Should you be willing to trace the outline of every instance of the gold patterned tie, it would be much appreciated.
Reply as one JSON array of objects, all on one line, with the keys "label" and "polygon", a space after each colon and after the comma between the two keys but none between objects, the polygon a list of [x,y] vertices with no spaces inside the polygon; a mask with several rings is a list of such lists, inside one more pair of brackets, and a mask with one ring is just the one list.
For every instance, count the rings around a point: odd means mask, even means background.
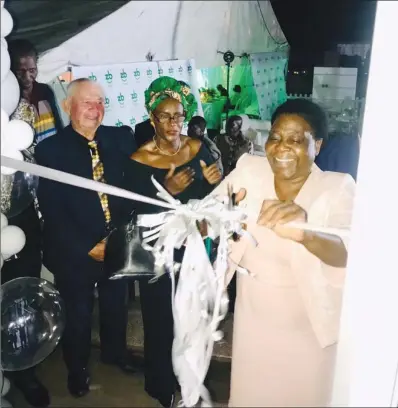
[{"label": "gold patterned tie", "polygon": [[[93,140],[88,143],[88,145],[90,148],[92,160],[93,176],[94,181],[98,181],[103,183],[107,183],[104,177],[104,168],[103,164],[100,159],[99,151],[98,149],[97,142]],[[102,192],[98,192],[99,197],[102,208],[104,213],[106,224],[109,225],[111,221],[111,214],[110,214],[108,198],[107,194]]]}]

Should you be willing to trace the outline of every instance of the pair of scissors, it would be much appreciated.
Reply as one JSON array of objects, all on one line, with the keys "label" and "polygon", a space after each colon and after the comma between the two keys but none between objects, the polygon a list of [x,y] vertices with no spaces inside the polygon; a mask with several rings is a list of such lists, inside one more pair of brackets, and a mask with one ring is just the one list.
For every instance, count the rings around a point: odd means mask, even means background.
[{"label": "pair of scissors", "polygon": [[232,185],[228,183],[227,185],[228,203],[228,210],[232,211],[233,207],[236,205],[235,200],[236,195],[237,194],[233,193],[233,189]]},{"label": "pair of scissors", "polygon": [[[232,211],[236,204],[236,195],[233,191],[233,188],[231,184],[227,184],[228,203],[228,210],[231,211]],[[233,232],[232,237],[233,240],[236,241],[239,239],[239,235],[235,232]]]}]

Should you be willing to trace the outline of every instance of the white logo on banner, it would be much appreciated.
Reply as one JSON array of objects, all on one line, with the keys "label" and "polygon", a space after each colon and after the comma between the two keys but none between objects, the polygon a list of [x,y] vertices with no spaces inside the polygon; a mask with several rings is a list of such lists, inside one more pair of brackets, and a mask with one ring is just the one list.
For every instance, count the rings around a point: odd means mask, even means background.
[{"label": "white logo on banner", "polygon": [[255,53],[251,55],[251,63],[253,79],[254,84],[258,100],[260,112],[260,116],[262,120],[270,120],[273,113],[277,107],[287,99],[286,88],[285,71],[288,61],[288,56],[286,52],[281,51],[279,52]]},{"label": "white logo on banner", "polygon": [[109,65],[85,66],[73,67],[73,79],[86,77],[98,82],[103,87],[105,94],[105,115],[103,124],[110,126],[120,126],[127,125],[134,129],[136,124],[140,123],[148,119],[148,113],[145,107],[145,100],[144,93],[151,83],[160,76],[169,76],[187,83],[191,86],[194,95],[198,103],[198,110],[197,114],[203,116],[203,112],[200,100],[199,93],[196,81],[196,71],[194,60],[182,60],[151,62],[132,63]]}]

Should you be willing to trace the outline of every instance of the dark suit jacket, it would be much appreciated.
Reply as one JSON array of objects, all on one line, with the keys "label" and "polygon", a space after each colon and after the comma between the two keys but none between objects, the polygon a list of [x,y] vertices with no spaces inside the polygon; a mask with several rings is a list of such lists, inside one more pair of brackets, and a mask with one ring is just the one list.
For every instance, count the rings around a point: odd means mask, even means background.
[{"label": "dark suit jacket", "polygon": [[[104,215],[97,192],[76,187],[42,178],[40,178],[38,193],[39,206],[44,220],[43,241],[43,263],[52,273],[57,274],[61,273],[86,275],[95,274],[102,270],[102,263],[94,261],[87,253],[109,233],[106,231]],[[35,156],[38,164],[51,168],[87,178],[93,180],[92,164],[90,152],[86,139],[80,135],[69,125],[60,133],[44,140],[36,148]],[[97,131],[95,139],[98,143],[98,147],[101,159],[104,166],[104,176],[108,184],[121,187],[125,163],[136,148],[133,134],[130,129],[104,126],[100,126]],[[113,223],[117,226],[123,221],[122,217],[123,199],[109,195],[109,204]]]},{"label": "dark suit jacket", "polygon": [[319,155],[316,157],[315,162],[323,171],[332,171],[350,174],[356,181],[360,150],[360,140],[358,136],[343,134],[345,133],[331,134],[328,140],[323,142]]},{"label": "dark suit jacket", "polygon": [[135,139],[137,144],[137,148],[145,144],[152,139],[155,134],[155,131],[151,124],[149,119],[145,121],[136,125],[135,128]]}]

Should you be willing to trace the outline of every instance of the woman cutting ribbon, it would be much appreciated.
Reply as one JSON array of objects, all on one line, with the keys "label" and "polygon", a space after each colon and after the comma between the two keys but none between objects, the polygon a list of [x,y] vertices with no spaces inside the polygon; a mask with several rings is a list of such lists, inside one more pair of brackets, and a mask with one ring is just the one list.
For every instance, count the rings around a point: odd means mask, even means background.
[{"label": "woman cutting ribbon", "polygon": [[230,407],[299,406],[328,406],[330,398],[344,278],[347,255],[347,242],[336,236],[299,230],[285,225],[290,222],[308,223],[323,227],[350,228],[355,185],[351,175],[321,171],[314,163],[323,139],[327,137],[327,117],[320,107],[308,100],[289,100],[277,108],[272,119],[272,126],[265,148],[267,158],[247,155],[242,156],[235,169],[212,194],[226,193],[228,184],[246,189],[245,205],[249,215],[247,229],[259,243],[255,248],[243,240],[232,245],[232,259],[248,270],[250,275],[238,274],[237,295],[235,310]]},{"label": "woman cutting ribbon", "polygon": [[[183,123],[191,119],[197,108],[197,102],[186,84],[169,77],[160,77],[153,82],[145,93],[145,102],[155,134],[152,141],[148,142],[132,155],[125,172],[125,189],[150,197],[156,198],[157,190],[151,180],[152,175],[162,184],[173,197],[184,203],[191,199],[201,199],[211,192],[214,187],[221,179],[221,175],[213,159],[204,145],[198,140],[181,135]],[[140,296],[144,328],[145,370],[145,388],[149,395],[156,399],[165,407],[173,406],[176,381],[173,371],[171,352],[174,334],[171,304],[171,283],[168,275],[163,275],[156,283],[140,280]],[[132,202],[138,215],[162,212],[163,208]],[[177,261],[182,259],[181,251],[176,251],[175,257]]]}]

